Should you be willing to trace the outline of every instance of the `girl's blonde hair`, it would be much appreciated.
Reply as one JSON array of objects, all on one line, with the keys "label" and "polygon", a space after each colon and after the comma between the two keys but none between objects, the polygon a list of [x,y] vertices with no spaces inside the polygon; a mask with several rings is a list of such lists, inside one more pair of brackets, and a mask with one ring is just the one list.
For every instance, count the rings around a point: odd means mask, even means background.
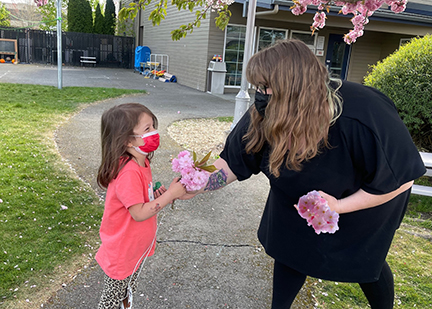
[{"label": "girl's blonde hair", "polygon": [[246,72],[248,81],[253,85],[257,86],[262,85],[272,90],[271,98],[265,111],[265,118],[261,116],[254,107],[250,109],[251,121],[247,132],[243,138],[247,143],[246,148],[247,153],[258,153],[267,142],[270,147],[269,170],[275,177],[279,177],[281,167],[284,162],[287,168],[291,170],[300,171],[303,162],[311,159],[317,155],[321,147],[330,147],[328,140],[328,130],[342,112],[342,100],[336,93],[342,84],[340,80],[335,80],[336,87],[331,87],[329,75],[326,68],[303,42],[298,40],[285,40],[254,55],[249,61]]},{"label": "girl's blonde hair", "polygon": [[[140,118],[143,113],[148,114],[153,120],[153,125],[156,130],[159,123],[155,115],[146,107],[138,103],[126,103],[114,107],[104,112],[101,119],[101,134],[102,160],[98,171],[97,182],[100,187],[107,188],[109,183],[116,178],[119,172],[133,157],[127,150],[127,144],[132,141],[134,133],[134,128],[138,125]],[[152,151],[148,156],[149,161],[154,156]]]}]

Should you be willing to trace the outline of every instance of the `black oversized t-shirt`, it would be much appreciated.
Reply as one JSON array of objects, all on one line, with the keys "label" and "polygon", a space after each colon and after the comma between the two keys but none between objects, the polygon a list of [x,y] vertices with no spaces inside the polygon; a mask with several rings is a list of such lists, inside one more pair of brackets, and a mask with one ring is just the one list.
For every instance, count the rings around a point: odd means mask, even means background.
[{"label": "black oversized t-shirt", "polygon": [[416,148],[392,101],[377,90],[356,83],[344,82],[339,92],[343,100],[343,113],[329,131],[330,148],[322,149],[316,157],[304,163],[301,172],[289,171],[283,164],[279,178],[275,178],[268,170],[269,148],[267,143],[260,152],[255,154],[246,154],[242,138],[246,132],[250,121],[249,113],[245,114],[228,137],[221,156],[240,181],[247,179],[253,174],[262,172],[269,178],[271,187],[258,232],[258,236],[267,253],[278,261],[307,275],[329,280],[353,282],[369,282],[377,280],[396,229],[398,228],[405,212],[411,190],[406,191],[387,203],[368,209],[340,215],[339,230],[334,234],[317,234],[297,212],[293,206],[301,196],[313,190],[321,190],[340,199],[350,195],[361,189],[372,194],[385,194],[397,189],[403,184],[424,175],[425,168]]}]

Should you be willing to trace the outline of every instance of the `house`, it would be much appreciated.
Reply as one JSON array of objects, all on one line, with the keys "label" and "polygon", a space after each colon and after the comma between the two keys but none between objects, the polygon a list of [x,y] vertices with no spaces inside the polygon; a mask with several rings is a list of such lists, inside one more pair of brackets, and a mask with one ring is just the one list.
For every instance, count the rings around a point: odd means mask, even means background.
[{"label": "house", "polygon": [[[293,1],[279,0],[258,0],[254,34],[253,53],[279,39],[292,38],[303,40],[335,76],[352,81],[361,83],[370,66],[385,58],[398,49],[400,45],[414,37],[432,34],[432,0],[409,0],[406,11],[395,15],[388,7],[383,7],[374,13],[366,27],[364,35],[351,45],[346,45],[343,40],[343,35],[352,29],[351,15],[338,14],[339,9],[335,8],[329,12],[325,27],[312,35],[310,29],[315,11],[312,7],[304,14],[300,16],[293,15],[289,8],[293,5]],[[238,92],[240,86],[247,17],[247,1],[238,0],[229,7],[232,14],[229,24],[225,30],[221,30],[215,26],[214,19],[217,14],[213,13],[201,22],[201,26],[179,41],[172,41],[170,32],[182,25],[194,20],[195,12],[179,11],[170,5],[167,9],[167,17],[157,26],[153,26],[148,18],[152,8],[139,12],[135,20],[135,32],[137,36],[137,45],[149,46],[152,54],[161,54],[169,56],[169,73],[176,75],[178,83],[203,91],[209,90],[207,84],[209,78],[208,65],[214,54],[221,55],[227,69],[224,88],[224,92]]]},{"label": "house", "polygon": [[23,2],[5,2],[4,4],[6,8],[10,13],[10,27],[16,28],[20,28],[37,29],[39,24],[43,17],[37,12],[37,8],[36,4],[32,1],[28,0]]}]

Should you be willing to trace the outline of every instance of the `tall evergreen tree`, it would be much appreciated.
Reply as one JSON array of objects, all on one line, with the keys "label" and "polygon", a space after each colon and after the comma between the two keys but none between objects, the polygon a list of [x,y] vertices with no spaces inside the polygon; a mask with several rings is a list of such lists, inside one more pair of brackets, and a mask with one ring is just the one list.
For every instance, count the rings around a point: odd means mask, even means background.
[{"label": "tall evergreen tree", "polygon": [[80,21],[79,2],[79,0],[69,0],[68,5],[67,11],[68,27],[68,31],[72,32],[76,32],[79,29],[80,25],[79,26]]},{"label": "tall evergreen tree", "polygon": [[104,24],[105,22],[104,17],[101,12],[100,5],[98,2],[96,9],[93,27],[93,33],[99,34],[103,34],[104,32]]},{"label": "tall evergreen tree", "polygon": [[115,6],[113,0],[108,0],[106,1],[105,10],[105,34],[115,35],[116,21],[116,17]]},{"label": "tall evergreen tree", "polygon": [[84,21],[83,30],[82,32],[88,33],[92,33],[93,31],[93,17],[92,8],[88,0],[81,0],[82,2],[81,1],[83,8],[83,17]]},{"label": "tall evergreen tree", "polygon": [[74,32],[78,32],[91,33],[93,29],[93,23],[92,12],[91,7],[88,0],[69,0],[67,17],[68,21],[68,31]]}]

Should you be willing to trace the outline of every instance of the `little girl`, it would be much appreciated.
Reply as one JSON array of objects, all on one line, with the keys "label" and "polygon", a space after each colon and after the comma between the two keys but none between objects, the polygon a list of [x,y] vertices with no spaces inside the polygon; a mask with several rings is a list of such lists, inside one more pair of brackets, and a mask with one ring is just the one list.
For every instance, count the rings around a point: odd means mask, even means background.
[{"label": "little girl", "polygon": [[96,255],[96,259],[106,275],[104,287],[98,308],[130,308],[132,300],[132,294],[136,289],[137,270],[143,258],[154,254],[157,223],[156,215],[168,204],[186,193],[178,178],[174,179],[168,189],[163,186],[154,192],[153,188],[150,161],[159,145],[159,135],[157,131],[157,119],[153,113],[143,105],[135,103],[129,103],[113,107],[104,113],[101,120],[102,161],[98,172],[97,181],[100,186],[107,189],[105,207],[100,230],[100,235],[102,243]]}]

